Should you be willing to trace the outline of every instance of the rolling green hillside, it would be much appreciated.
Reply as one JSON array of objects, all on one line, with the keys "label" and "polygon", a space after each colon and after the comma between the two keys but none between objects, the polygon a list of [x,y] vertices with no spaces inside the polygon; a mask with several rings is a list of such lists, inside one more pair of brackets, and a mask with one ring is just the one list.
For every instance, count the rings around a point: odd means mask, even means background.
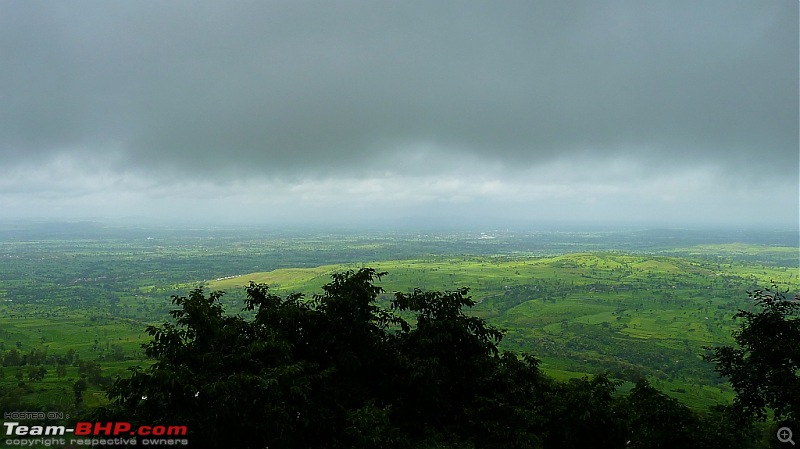
[{"label": "rolling green hillside", "polygon": [[[451,290],[466,285],[478,303],[472,312],[507,330],[502,346],[508,349],[532,352],[543,359],[543,366],[552,376],[564,378],[605,371],[629,381],[645,375],[662,389],[690,404],[701,405],[729,399],[732,393],[702,358],[703,347],[731,343],[730,331],[737,326],[732,317],[737,309],[748,307],[746,291],[776,283],[797,292],[800,285],[794,269],[728,260],[724,262],[686,255],[681,257],[601,252],[568,254],[554,257],[432,257],[415,260],[378,261],[363,264],[387,273],[380,284],[386,292],[407,291],[419,286],[429,290]],[[348,263],[305,269],[281,269],[268,272],[251,273],[209,283],[207,288],[235,293],[251,281],[269,284],[277,292],[298,292],[312,294],[328,281],[330,273],[357,267]],[[736,250],[760,257],[777,249],[735,245]],[[709,247],[698,247],[697,252],[707,251]]]}]

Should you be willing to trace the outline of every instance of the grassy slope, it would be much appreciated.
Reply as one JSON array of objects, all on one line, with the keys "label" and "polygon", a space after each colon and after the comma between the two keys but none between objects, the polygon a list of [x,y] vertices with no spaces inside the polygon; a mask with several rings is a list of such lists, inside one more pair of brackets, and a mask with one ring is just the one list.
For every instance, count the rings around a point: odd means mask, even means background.
[{"label": "grassy slope", "polygon": [[[417,260],[377,261],[365,265],[388,273],[379,284],[388,292],[407,291],[418,286],[431,290],[446,290],[468,285],[478,304],[472,312],[509,331],[502,345],[508,349],[530,351],[542,358],[545,370],[555,377],[563,378],[608,370],[624,378],[646,375],[659,387],[688,403],[699,406],[730,399],[732,393],[717,377],[709,364],[701,360],[704,346],[731,343],[730,332],[737,325],[731,318],[737,308],[747,307],[746,290],[769,285],[773,281],[796,292],[800,287],[795,269],[692,256],[690,250],[699,256],[745,251],[761,258],[777,251],[784,257],[788,250],[748,245],[728,245],[715,248],[705,245],[683,252],[682,257],[605,253],[581,253],[550,257],[440,257]],[[329,265],[310,269],[285,269],[264,273],[253,273],[210,283],[210,289],[235,290],[251,281],[267,283],[278,292],[316,293],[332,272],[358,268],[354,265]]]}]

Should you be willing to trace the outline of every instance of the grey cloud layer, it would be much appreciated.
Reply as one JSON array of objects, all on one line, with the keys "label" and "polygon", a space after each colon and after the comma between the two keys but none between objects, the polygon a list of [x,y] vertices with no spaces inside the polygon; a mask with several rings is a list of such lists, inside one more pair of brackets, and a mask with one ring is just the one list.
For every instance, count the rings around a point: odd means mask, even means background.
[{"label": "grey cloud layer", "polygon": [[348,176],[379,167],[399,151],[432,148],[508,166],[530,166],[557,158],[621,156],[660,168],[709,163],[737,171],[769,166],[784,176],[798,176],[797,1],[748,2],[703,1],[505,2],[167,2],[145,1],[115,2],[4,2],[0,16],[0,90],[0,153],[6,166],[46,160],[59,153],[111,158],[120,170],[184,169],[202,174],[232,171],[275,174],[338,171]]}]

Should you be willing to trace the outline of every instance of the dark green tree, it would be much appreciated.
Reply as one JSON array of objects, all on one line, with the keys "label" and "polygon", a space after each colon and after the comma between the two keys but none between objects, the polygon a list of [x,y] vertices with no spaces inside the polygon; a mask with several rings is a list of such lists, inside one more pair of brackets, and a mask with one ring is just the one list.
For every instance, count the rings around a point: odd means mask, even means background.
[{"label": "dark green tree", "polygon": [[88,384],[85,379],[86,378],[82,377],[76,381],[73,385],[74,400],[76,408],[80,408],[83,404],[83,394],[87,388]]},{"label": "dark green tree", "polygon": [[98,362],[94,361],[83,360],[79,362],[78,367],[78,375],[83,378],[85,378],[90,384],[99,385],[102,379],[102,367]]},{"label": "dark green tree", "polygon": [[[536,357],[503,352],[498,347],[504,332],[465,312],[475,304],[465,288],[449,292],[396,293],[386,309],[375,305],[384,290],[374,284],[384,274],[365,268],[335,274],[319,295],[307,300],[297,293],[282,297],[272,294],[266,285],[250,283],[241,315],[225,313],[220,292],[206,293],[198,287],[187,296],[173,296],[172,321],[146,329],[153,339],[143,347],[154,363],[145,369],[133,368],[130,376],[116,379],[108,390],[110,405],[96,410],[93,419],[99,421],[128,421],[136,425],[186,425],[192,447],[228,447],[234,439],[238,448],[510,448],[623,448],[630,436],[632,416],[641,415],[633,427],[650,431],[638,446],[669,447],[669,443],[694,445],[697,417],[646,385],[638,387],[628,400],[616,393],[618,383],[603,375],[561,383],[542,375]],[[687,439],[666,433],[660,420],[676,426],[689,426]],[[81,385],[75,384],[76,403],[80,403]],[[666,408],[663,417],[653,407]]]},{"label": "dark green tree", "polygon": [[687,407],[675,399],[667,396],[657,390],[645,380],[638,381],[634,387],[625,399],[629,416],[627,420],[630,430],[628,447],[632,449],[664,449],[677,448],[690,449],[707,447],[701,436],[704,430],[700,418]]},{"label": "dark green tree", "polygon": [[625,411],[615,399],[615,394],[618,383],[603,375],[597,375],[592,378],[574,379],[564,383],[553,382],[545,391],[545,398],[543,414],[546,419],[543,431],[545,448],[581,449],[586,448],[625,448]]},{"label": "dark green tree", "polygon": [[65,359],[67,365],[72,365],[75,355],[75,350],[71,348],[66,352]]},{"label": "dark green tree", "polygon": [[47,373],[47,369],[43,366],[37,366],[29,365],[27,371],[27,377],[29,381],[34,382],[43,380]]},{"label": "dark green tree", "polygon": [[108,416],[126,416],[132,420],[179,423],[188,427],[192,433],[193,443],[214,447],[226,446],[234,434],[238,447],[302,447],[347,446],[359,438],[353,431],[364,424],[365,411],[384,409],[379,387],[387,384],[386,361],[392,358],[391,349],[381,346],[393,337],[383,330],[388,326],[387,317],[371,304],[381,290],[372,284],[379,274],[369,269],[335,275],[322,294],[307,302],[297,293],[284,298],[271,294],[266,285],[251,284],[247,289],[246,311],[252,318],[224,314],[220,291],[205,295],[201,288],[192,291],[188,297],[174,296],[172,302],[180,308],[171,312],[174,322],[147,329],[153,340],[145,346],[146,354],[157,361],[146,370],[134,369],[130,378],[117,380],[109,391],[113,406],[99,412]]},{"label": "dark green tree", "polygon": [[11,349],[5,354],[4,361],[4,366],[19,366],[21,363],[21,357],[17,349]]},{"label": "dark green tree", "polygon": [[769,410],[773,411],[775,420],[783,423],[800,424],[800,297],[787,299],[786,293],[773,289],[758,290],[747,293],[754,304],[754,310],[741,310],[734,316],[743,320],[739,328],[732,333],[737,346],[725,346],[713,348],[706,358],[715,364],[715,369],[723,376],[727,377],[736,393],[735,408],[746,415],[762,419],[766,418]]},{"label": "dark green tree", "polygon": [[467,294],[467,288],[451,292],[425,292],[417,289],[410,294],[397,293],[391,306],[394,310],[415,312],[417,326],[413,329],[405,322],[398,335],[400,368],[395,373],[402,375],[392,382],[399,393],[397,400],[398,414],[407,430],[418,436],[422,436],[431,429],[446,429],[447,433],[455,434],[469,423],[469,413],[474,407],[480,393],[485,392],[488,386],[481,383],[491,376],[492,370],[496,368],[497,344],[502,339],[502,333],[479,318],[465,315],[462,308],[474,306],[474,302]]}]

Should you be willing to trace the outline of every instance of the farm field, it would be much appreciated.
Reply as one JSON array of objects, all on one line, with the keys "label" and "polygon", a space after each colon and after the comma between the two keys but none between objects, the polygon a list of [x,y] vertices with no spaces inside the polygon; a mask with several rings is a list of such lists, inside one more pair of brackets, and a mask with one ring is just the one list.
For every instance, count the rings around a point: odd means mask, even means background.
[{"label": "farm field", "polygon": [[[76,413],[104,403],[103,388],[113,376],[125,374],[128,366],[147,364],[140,345],[149,339],[145,327],[167,321],[171,295],[184,295],[197,286],[226,292],[224,299],[228,313],[241,313],[243,287],[251,281],[268,284],[277,293],[301,292],[308,296],[318,293],[333,272],[368,266],[387,273],[381,280],[384,305],[393,291],[469,289],[477,304],[470,312],[507,331],[501,347],[538,356],[546,373],[560,379],[606,372],[625,382],[646,376],[657,388],[693,406],[702,407],[730,400],[733,393],[702,358],[704,347],[730,343],[736,309],[749,307],[746,291],[773,284],[796,293],[800,288],[796,233],[725,232],[624,230],[507,232],[284,232],[244,229],[115,228],[89,224],[60,227],[4,225],[0,228],[0,337],[2,405],[3,410],[52,410]],[[82,377],[90,380],[79,395],[75,386]]]}]

